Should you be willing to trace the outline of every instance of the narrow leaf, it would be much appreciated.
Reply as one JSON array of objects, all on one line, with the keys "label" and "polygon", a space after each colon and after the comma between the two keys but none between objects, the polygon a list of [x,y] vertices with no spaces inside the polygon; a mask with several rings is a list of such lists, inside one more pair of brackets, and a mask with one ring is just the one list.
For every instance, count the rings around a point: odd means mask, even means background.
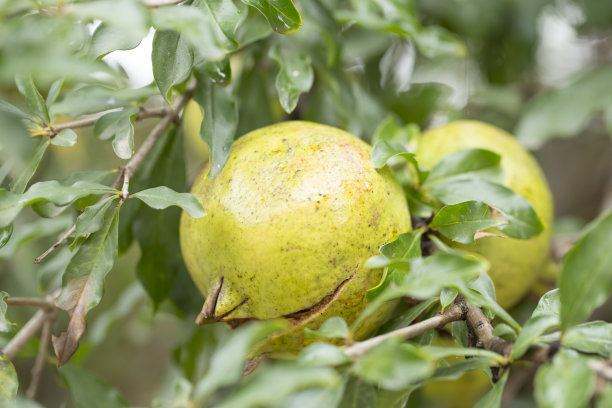
[{"label": "narrow leaf", "polygon": [[300,13],[295,7],[292,0],[241,0],[246,4],[255,8],[261,13],[263,14],[274,31],[281,34],[288,34],[293,32],[300,28],[302,21]]},{"label": "narrow leaf", "polygon": [[41,161],[43,156],[47,149],[49,145],[49,139],[43,138],[40,143],[24,170],[19,176],[11,185],[11,191],[15,193],[20,194],[24,192],[26,188],[28,183],[31,179],[36,171]]},{"label": "narrow leaf", "polygon": [[287,47],[282,48],[278,42],[269,52],[269,56],[278,63],[280,70],[276,78],[276,88],[279,95],[280,103],[286,113],[291,113],[297,105],[299,97],[302,93],[307,92],[311,89],[314,79],[314,74],[310,57],[306,54]]},{"label": "narrow leaf", "polygon": [[77,237],[96,232],[102,228],[107,210],[119,200],[119,198],[115,196],[110,196],[87,208],[78,217],[76,221],[75,231],[74,235]]},{"label": "narrow leaf", "polygon": [[86,315],[88,311],[99,303],[103,294],[104,278],[111,269],[117,256],[117,230],[119,207],[107,211],[102,228],[93,234],[81,245],[69,264],[63,277],[63,288],[56,302],[59,307],[69,312],[70,318],[67,329],[58,337],[53,336],[53,346],[58,359],[58,365],[62,366],[66,363],[78,348],[79,341],[86,328]]},{"label": "narrow leaf", "polygon": [[4,292],[5,291],[0,291],[0,332],[8,332],[13,330],[16,325],[8,320],[6,316],[7,308],[6,298],[8,297],[8,293]]},{"label": "narrow leaf", "polygon": [[193,54],[186,40],[177,31],[160,30],[155,33],[153,40],[153,47],[151,56],[153,69],[153,74],[160,92],[165,99],[170,102],[170,91],[173,86],[182,83],[189,77],[193,63]]},{"label": "narrow leaf", "polygon": [[509,370],[506,370],[501,379],[499,379],[489,391],[475,404],[473,408],[501,408],[502,404],[502,398],[504,391],[505,386],[509,375]]},{"label": "narrow leaf", "polygon": [[510,359],[515,360],[523,356],[530,346],[537,341],[539,336],[551,329],[558,326],[559,322],[558,318],[553,315],[542,314],[531,318],[526,322],[518,336],[511,353]]},{"label": "narrow leaf", "polygon": [[194,98],[201,108],[203,112],[204,118],[200,130],[200,136],[208,146],[210,151],[210,166],[209,177],[213,178],[220,173],[229,156],[236,133],[238,119],[237,106],[236,100],[229,89],[214,85],[211,81],[204,77],[199,77],[198,86]]},{"label": "narrow leaf", "polygon": [[504,225],[508,222],[503,215],[482,202],[478,201],[469,201],[445,206],[438,211],[429,226],[431,228],[436,229],[444,236],[456,242],[467,244],[473,243],[477,232],[482,231],[488,228]]},{"label": "narrow leaf", "polygon": [[45,123],[50,123],[50,118],[46,103],[45,103],[44,99],[36,87],[31,76],[27,75],[17,75],[15,80],[18,90],[24,97],[28,105],[34,114],[38,116]]},{"label": "narrow leaf", "polygon": [[179,193],[165,186],[160,186],[141,191],[132,195],[132,197],[140,199],[149,206],[155,209],[164,209],[170,206],[175,205],[180,207],[186,211],[191,216],[195,218],[199,218],[206,215],[201,203],[196,197],[189,193]]},{"label": "narrow leaf", "polygon": [[612,213],[608,213],[588,227],[585,235],[578,241],[574,245],[564,258],[559,280],[559,287],[561,299],[561,326],[564,331],[570,327],[582,322],[588,317],[595,308],[604,303],[612,291],[612,251],[610,251],[609,244],[612,240]]}]

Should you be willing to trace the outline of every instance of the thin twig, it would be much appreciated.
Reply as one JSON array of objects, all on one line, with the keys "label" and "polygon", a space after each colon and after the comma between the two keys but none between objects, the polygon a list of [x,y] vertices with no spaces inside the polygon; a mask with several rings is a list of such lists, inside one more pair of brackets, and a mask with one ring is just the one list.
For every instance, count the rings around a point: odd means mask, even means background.
[{"label": "thin twig", "polygon": [[443,326],[451,322],[464,319],[466,311],[465,303],[456,303],[444,312],[433,317],[412,325],[378,336],[369,339],[361,342],[358,342],[345,349],[345,353],[350,357],[354,359],[359,357],[369,350],[390,338],[396,337],[404,339],[408,339],[429,331]]},{"label": "thin twig", "polygon": [[7,305],[12,306],[30,306],[42,308],[47,308],[52,309],[56,307],[52,300],[49,300],[37,298],[13,297],[8,297],[6,300]]},{"label": "thin twig", "polygon": [[175,5],[183,2],[185,0],[142,0],[143,4],[148,7],[157,8],[166,6]]},{"label": "thin twig", "polygon": [[34,264],[38,264],[52,252],[58,247],[70,236],[75,232],[76,226],[77,225],[73,225],[70,229],[63,234],[55,243],[42,254],[34,260]]},{"label": "thin twig", "polygon": [[47,311],[40,308],[34,315],[6,345],[2,351],[9,359],[13,359],[17,354],[27,343],[40,329],[46,320],[47,318]]},{"label": "thin twig", "polygon": [[126,174],[123,177],[122,195],[122,199],[125,200],[128,198],[129,192],[129,188],[130,176]]},{"label": "thin twig", "polygon": [[39,348],[37,356],[31,371],[32,378],[27,390],[26,395],[28,399],[34,400],[36,396],[39,386],[41,377],[43,372],[47,357],[47,352],[51,337],[51,330],[57,311],[56,310],[47,313],[47,317],[43,325]]},{"label": "thin twig", "polygon": [[[121,170],[119,175],[111,186],[116,189],[123,186],[125,178],[129,180],[155,144],[163,134],[167,127],[177,118],[179,113],[191,98],[195,90],[197,84],[194,80],[177,99],[171,108],[165,109],[165,113],[136,152],[128,162]],[[42,254],[35,259],[35,263],[39,263],[65,241],[75,231],[76,225],[73,225],[61,238]]]},{"label": "thin twig", "polygon": [[[86,118],[79,119],[74,121],[48,126],[43,129],[48,136],[53,137],[63,130],[68,129],[81,128],[94,125],[97,120],[107,112]],[[163,107],[159,108],[155,108],[149,109],[145,108],[141,108],[135,119],[137,121],[154,117],[159,117],[167,115],[171,108],[167,107]]]}]

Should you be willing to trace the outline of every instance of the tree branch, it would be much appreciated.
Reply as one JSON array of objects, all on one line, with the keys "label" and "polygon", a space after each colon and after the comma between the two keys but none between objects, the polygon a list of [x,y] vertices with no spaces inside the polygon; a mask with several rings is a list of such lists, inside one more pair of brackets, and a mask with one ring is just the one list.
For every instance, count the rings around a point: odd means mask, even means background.
[{"label": "tree branch", "polygon": [[[125,191],[127,189],[124,185],[126,178],[129,180],[155,144],[163,134],[167,127],[178,118],[178,114],[184,107],[191,98],[197,86],[197,82],[193,81],[187,86],[185,90],[176,100],[171,108],[164,108],[164,114],[161,119],[153,129],[140,147],[124,167],[122,167],[119,175],[111,186],[116,189],[123,187]],[[42,254],[33,261],[38,264],[65,241],[75,231],[76,225],[73,225],[61,238]],[[143,112],[154,112],[152,110]]]},{"label": "tree branch", "polygon": [[2,351],[11,361],[25,345],[41,328],[47,318],[47,314],[46,310],[40,309],[33,316],[6,345]]},{"label": "tree branch", "polygon": [[12,306],[31,306],[35,307],[52,309],[56,307],[52,300],[36,298],[12,297],[8,297],[6,300],[7,305]]},{"label": "tree branch", "polygon": [[468,324],[471,328],[476,336],[480,344],[483,348],[497,353],[506,357],[508,357],[512,349],[513,343],[493,335],[493,327],[480,308],[470,305],[466,303],[468,309],[466,315],[466,319]]},{"label": "tree branch", "polygon": [[32,378],[27,390],[26,395],[28,399],[34,400],[38,390],[43,370],[46,362],[48,346],[51,339],[51,329],[57,313],[57,309],[53,311],[48,311],[45,321],[42,328],[42,333],[38,353],[31,371]]},{"label": "tree branch", "polygon": [[466,302],[458,302],[442,313],[438,315],[415,324],[378,336],[369,339],[361,342],[358,342],[345,349],[345,353],[350,357],[354,359],[359,357],[369,350],[378,345],[389,338],[396,337],[404,339],[409,339],[433,329],[436,329],[454,321],[463,320],[467,311]]},{"label": "tree branch", "polygon": [[[86,127],[94,125],[97,120],[105,114],[97,114],[94,116],[90,117],[46,127],[43,129],[46,135],[53,137],[57,135],[61,130]],[[149,109],[145,108],[141,108],[134,120],[139,121],[148,118],[166,116],[171,109],[168,107],[162,107],[160,108],[155,108]]]}]

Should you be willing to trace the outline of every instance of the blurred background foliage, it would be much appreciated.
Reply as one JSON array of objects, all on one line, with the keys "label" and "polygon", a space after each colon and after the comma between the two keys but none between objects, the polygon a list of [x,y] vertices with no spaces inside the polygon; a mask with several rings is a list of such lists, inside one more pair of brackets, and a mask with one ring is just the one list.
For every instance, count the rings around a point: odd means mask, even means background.
[{"label": "blurred background foliage", "polygon": [[[301,28],[288,36],[275,33],[256,9],[239,2],[233,3],[242,16],[235,32],[236,45],[224,40],[191,53],[197,75],[205,75],[237,108],[238,115],[231,136],[286,119],[303,119],[341,127],[368,141],[389,113],[402,122],[428,128],[452,119],[471,118],[494,124],[515,134],[524,145],[532,149],[545,170],[555,198],[558,237],[570,236],[612,203],[612,2],[596,0],[410,0],[344,1],[295,0],[302,19]],[[73,406],[147,406],[155,397],[166,396],[180,406],[181,378],[198,379],[210,363],[211,352],[228,334],[221,324],[198,330],[192,322],[204,299],[195,291],[178,255],[176,232],[179,209],[157,213],[131,200],[120,220],[120,257],[105,282],[105,296],[88,318],[90,324],[72,363],[58,372],[50,365],[45,368],[39,399],[44,406],[62,406],[71,388]],[[186,78],[176,74],[165,89],[155,84],[150,59],[154,27],[197,36],[212,23],[183,21],[137,1],[59,2],[47,0],[0,0],[0,98],[27,112],[27,105],[14,83],[15,74],[30,74],[47,102],[52,125],[114,108],[130,106],[161,107],[183,89]],[[77,211],[71,207],[55,218],[39,218],[28,208],[15,223],[13,237],[0,251],[0,288],[15,296],[38,296],[58,285],[72,253],[64,246],[38,266],[32,261],[73,224]],[[202,115],[196,104],[189,104],[183,119],[184,142],[164,140],[133,181],[144,188],[161,179],[183,192],[208,158],[208,150],[197,132]],[[91,127],[77,130],[78,142],[71,146],[49,146],[32,181],[63,179],[78,171],[115,169],[123,163],[107,140],[101,140]],[[0,181],[5,188],[23,173],[39,144],[12,109],[1,106],[0,111]],[[33,339],[15,361],[21,384],[27,384],[39,340]],[[550,282],[542,282],[536,294],[512,312],[524,321]],[[148,118],[135,124],[134,145],[138,147],[156,122]],[[7,316],[21,326],[31,315],[32,309],[11,307]],[[97,405],[88,405],[87,396],[74,393],[80,387],[99,390]],[[511,406],[534,406],[528,389]],[[609,322],[612,308],[609,304],[595,312]],[[116,388],[122,396],[107,393],[105,382]],[[174,154],[179,160],[164,165],[164,157]],[[1,333],[0,344],[7,342],[12,334]],[[67,319],[61,314],[56,327],[64,327]]]}]

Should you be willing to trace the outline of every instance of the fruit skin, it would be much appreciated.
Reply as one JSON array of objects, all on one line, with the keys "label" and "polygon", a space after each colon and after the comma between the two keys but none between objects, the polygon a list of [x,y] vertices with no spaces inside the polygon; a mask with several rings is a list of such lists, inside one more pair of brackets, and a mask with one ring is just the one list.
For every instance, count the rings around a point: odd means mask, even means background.
[{"label": "fruit skin", "polygon": [[[370,162],[370,146],[340,129],[307,122],[294,121],[281,123],[255,130],[237,140],[221,173],[211,180],[206,166],[196,180],[191,192],[202,201],[207,216],[196,220],[184,213],[181,220],[180,235],[182,253],[189,271],[198,288],[209,298],[222,277],[223,281],[214,310],[216,320],[231,321],[235,319],[270,319],[305,310],[320,302],[344,282],[348,282],[337,298],[324,310],[320,310],[308,319],[295,319],[292,331],[269,340],[263,352],[278,350],[298,351],[304,344],[303,325],[316,329],[328,317],[340,315],[350,323],[366,305],[365,291],[379,282],[383,271],[365,269],[362,264],[371,256],[377,254],[379,247],[411,229],[410,217],[403,191],[388,168],[376,170]],[[360,333],[373,330],[378,324],[375,319],[364,326]],[[381,321],[389,310],[388,305],[379,315]]]},{"label": "fruit skin", "polygon": [[496,127],[477,121],[456,121],[427,131],[422,136],[417,148],[416,157],[420,166],[427,169],[431,168],[442,158],[463,149],[480,148],[492,151],[501,156],[501,165],[504,175],[502,184],[528,200],[533,206],[544,225],[544,230],[536,237],[526,240],[509,238],[485,237],[468,246],[452,242],[452,246],[479,253],[487,258],[491,265],[489,274],[495,284],[498,303],[507,309],[517,303],[525,294],[548,261],[553,218],[553,202],[551,193],[542,171],[535,160],[511,135]]}]

